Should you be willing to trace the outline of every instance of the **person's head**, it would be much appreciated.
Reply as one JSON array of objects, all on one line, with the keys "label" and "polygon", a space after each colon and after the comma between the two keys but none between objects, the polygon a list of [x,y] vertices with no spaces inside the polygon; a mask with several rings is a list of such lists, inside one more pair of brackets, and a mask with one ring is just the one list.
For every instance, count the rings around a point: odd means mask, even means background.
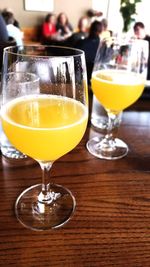
[{"label": "person's head", "polygon": [[56,20],[55,17],[55,15],[51,13],[48,13],[45,18],[45,21],[46,23],[50,23],[54,24]]},{"label": "person's head", "polygon": [[106,31],[108,26],[108,23],[107,18],[106,20],[105,18],[101,20],[102,26],[103,31]]},{"label": "person's head", "polygon": [[98,21],[94,21],[91,25],[89,32],[89,36],[91,37],[95,37],[99,36],[102,31],[102,23]]},{"label": "person's head", "polygon": [[90,18],[103,16],[102,15],[104,14],[100,11],[96,11],[92,9],[89,9],[86,14],[88,14],[86,15]]},{"label": "person's head", "polygon": [[68,18],[66,14],[62,12],[62,13],[59,14],[57,20],[59,24],[64,25],[68,24]]},{"label": "person's head", "polygon": [[13,15],[14,13],[12,9],[7,7],[8,8],[4,8],[2,11],[2,14],[8,12],[12,13]]},{"label": "person's head", "polygon": [[85,16],[84,16],[80,18],[78,23],[78,27],[79,31],[86,32],[88,29],[88,18]]},{"label": "person's head", "polygon": [[146,34],[145,33],[145,27],[143,23],[141,22],[136,22],[133,28],[134,29],[134,33],[137,39],[144,39]]},{"label": "person's head", "polygon": [[14,17],[13,13],[9,12],[5,11],[7,12],[3,12],[2,14],[4,19],[6,23],[6,25],[13,24],[14,22]]}]

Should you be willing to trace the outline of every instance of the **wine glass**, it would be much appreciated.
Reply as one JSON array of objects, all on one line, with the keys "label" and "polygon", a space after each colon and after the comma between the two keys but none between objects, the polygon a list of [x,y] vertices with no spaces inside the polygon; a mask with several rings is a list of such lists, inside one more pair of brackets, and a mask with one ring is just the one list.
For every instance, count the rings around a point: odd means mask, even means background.
[{"label": "wine glass", "polygon": [[7,136],[13,145],[15,145],[19,150],[37,161],[42,169],[42,184],[33,185],[21,193],[16,202],[15,207],[15,212],[18,219],[22,224],[28,228],[36,230],[43,230],[60,227],[70,219],[75,209],[76,204],[75,199],[70,190],[62,186],[49,183],[49,172],[54,162],[55,161],[73,149],[80,141],[85,133],[88,117],[88,102],[87,79],[84,52],[75,49],[53,46],[25,46],[23,47],[10,47],[5,49],[3,61],[3,83],[5,80],[5,76],[10,72],[20,71],[34,73],[39,77],[40,89],[38,93],[31,90],[29,95],[16,94],[13,99],[8,100],[6,104],[2,106],[1,113],[3,127]]},{"label": "wine glass", "polygon": [[115,137],[114,132],[115,126],[119,120],[120,114],[124,109],[128,107],[136,101],[141,95],[144,89],[144,85],[146,84],[147,67],[148,55],[148,42],[143,40],[125,40],[126,39],[115,39],[101,42],[97,52],[96,59],[94,66],[94,69],[92,74],[91,85],[93,92],[98,100],[103,106],[107,112],[108,116],[108,120],[107,133],[105,136],[97,136],[91,139],[87,143],[87,148],[90,153],[95,156],[99,158],[106,159],[110,160],[117,159],[124,157],[128,152],[128,147],[126,143],[119,139]]}]

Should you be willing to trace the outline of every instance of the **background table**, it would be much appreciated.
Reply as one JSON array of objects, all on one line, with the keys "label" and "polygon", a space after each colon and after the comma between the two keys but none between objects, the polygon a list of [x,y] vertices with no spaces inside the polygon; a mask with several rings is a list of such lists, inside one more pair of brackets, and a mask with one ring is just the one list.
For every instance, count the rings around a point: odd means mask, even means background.
[{"label": "background table", "polygon": [[137,106],[132,110],[124,112],[123,119],[119,132],[119,136],[129,145],[129,153],[125,158],[114,161],[101,160],[96,158],[89,154],[85,147],[86,142],[91,134],[97,135],[89,126],[82,141],[75,149],[55,163],[51,172],[51,181],[65,186],[69,188],[75,196],[77,203],[76,211],[72,219],[63,227],[59,229],[42,232],[31,231],[23,227],[17,220],[14,214],[14,204],[18,195],[26,188],[41,181],[41,172],[39,167],[36,163],[30,164],[26,164],[22,162],[18,164],[14,164],[1,157],[0,172],[0,266],[31,267],[29,266],[68,267],[119,267],[129,266],[136,267],[150,267],[150,120],[149,103]]}]

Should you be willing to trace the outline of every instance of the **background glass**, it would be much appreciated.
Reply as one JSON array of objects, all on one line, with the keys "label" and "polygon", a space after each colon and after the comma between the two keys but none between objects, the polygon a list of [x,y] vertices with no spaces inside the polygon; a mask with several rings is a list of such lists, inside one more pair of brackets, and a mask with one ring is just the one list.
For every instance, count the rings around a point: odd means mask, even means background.
[{"label": "background glass", "polygon": [[[34,230],[43,230],[60,227],[70,219],[75,209],[75,200],[70,190],[63,187],[49,182],[49,172],[54,161],[67,153],[75,147],[80,141],[85,132],[88,118],[88,103],[87,80],[85,60],[84,53],[79,50],[68,48],[48,46],[25,46],[23,47],[13,47],[5,49],[3,62],[4,68],[3,73],[4,77],[3,82],[5,82],[5,76],[10,72],[20,71],[34,73],[39,77],[40,87],[39,93],[31,91],[30,95],[19,95],[13,100],[9,100],[2,108],[2,122],[6,133],[11,142],[22,152],[34,159],[39,163],[42,170],[42,184],[34,185],[27,189],[18,197],[15,207],[16,216],[23,225]],[[22,139],[17,138],[21,133]]]},{"label": "background glass", "polygon": [[114,133],[115,126],[122,111],[123,110],[132,104],[139,98],[143,91],[146,79],[147,72],[148,50],[148,42],[141,40],[135,40],[116,39],[112,40],[101,42],[96,56],[95,68],[92,75],[92,89],[97,98],[103,106],[107,112],[108,116],[108,121],[107,134],[103,137],[95,137],[87,142],[87,148],[90,153],[95,156],[99,158],[108,159],[116,159],[124,157],[128,152],[128,147],[122,140],[115,138]]},{"label": "background glass", "polygon": [[[2,83],[3,97],[3,104],[19,95],[26,95],[32,92],[35,93],[35,92],[39,93],[39,79],[36,75],[32,73],[16,72],[10,72],[12,73],[7,73],[4,78],[4,82]],[[0,142],[2,155],[9,159],[24,159],[28,157],[15,148],[9,141],[3,130],[1,124],[0,133]]]}]

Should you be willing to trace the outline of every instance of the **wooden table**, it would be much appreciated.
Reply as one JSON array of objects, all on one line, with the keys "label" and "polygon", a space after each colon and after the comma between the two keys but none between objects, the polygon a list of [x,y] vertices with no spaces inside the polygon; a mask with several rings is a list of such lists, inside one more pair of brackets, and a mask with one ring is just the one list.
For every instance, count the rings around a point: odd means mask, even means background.
[{"label": "wooden table", "polygon": [[138,111],[132,110],[124,112],[123,117],[123,121],[119,131],[119,135],[129,146],[129,154],[124,158],[119,160],[113,161],[100,160],[89,154],[85,147],[86,142],[92,131],[89,126],[86,133],[80,144],[71,152],[56,162],[53,167],[51,173],[51,181],[65,186],[69,188],[75,196],[77,203],[76,211],[72,219],[63,227],[59,229],[42,232],[31,231],[23,227],[17,220],[14,214],[14,204],[18,195],[26,188],[41,181],[41,173],[38,164],[28,164],[24,166],[24,162],[18,165],[7,162],[1,156],[0,175],[0,266],[28,267],[32,266],[65,267],[127,267],[150,267],[150,111],[143,106],[144,108],[139,107]]}]

